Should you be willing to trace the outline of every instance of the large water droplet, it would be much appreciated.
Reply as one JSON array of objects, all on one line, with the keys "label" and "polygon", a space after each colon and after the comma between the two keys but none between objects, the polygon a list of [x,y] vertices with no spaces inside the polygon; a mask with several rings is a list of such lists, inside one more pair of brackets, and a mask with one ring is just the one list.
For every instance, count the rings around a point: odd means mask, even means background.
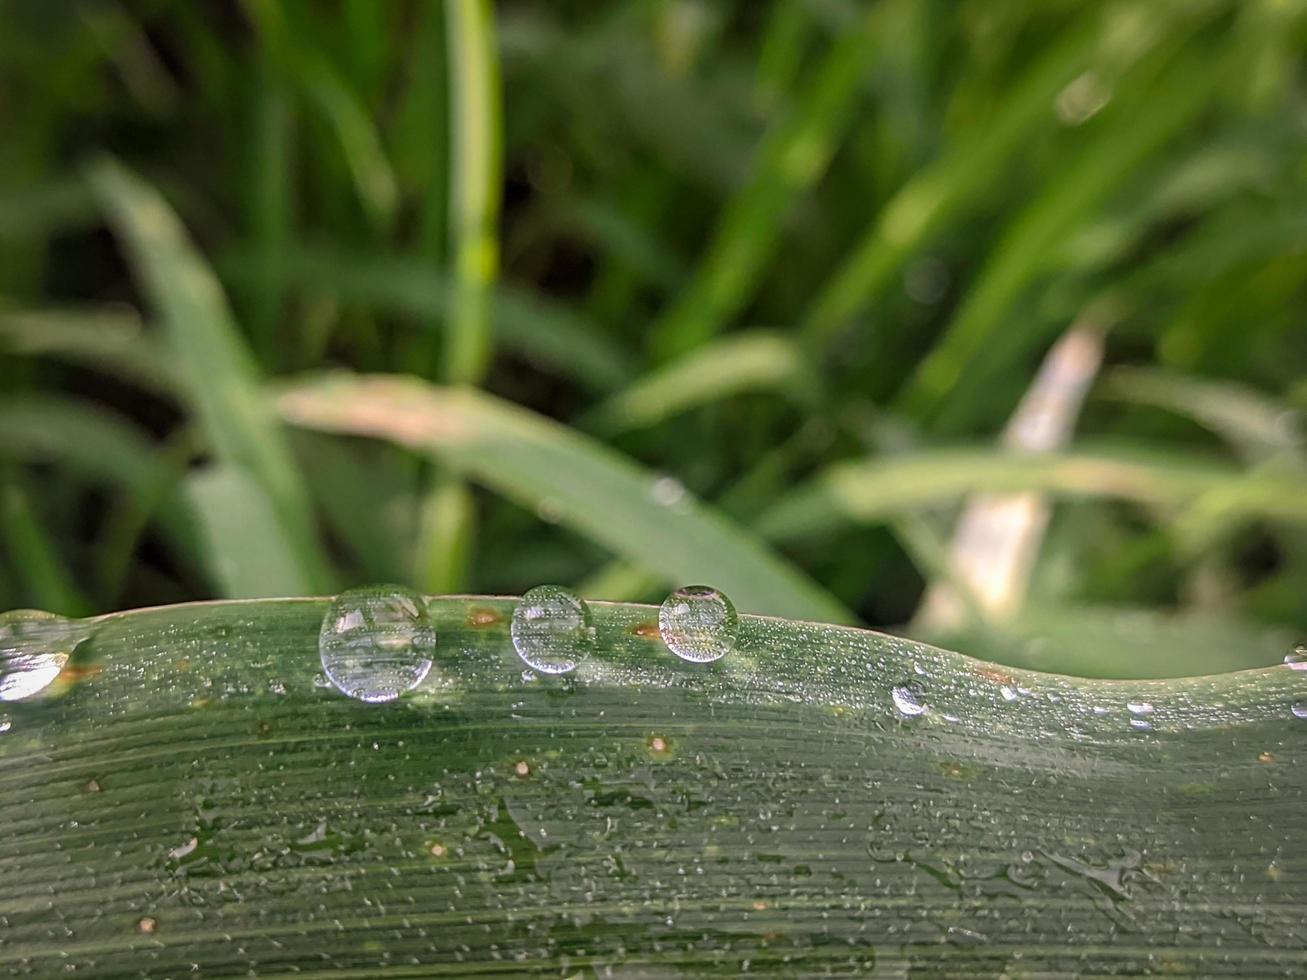
[{"label": "large water droplet", "polygon": [[1296,718],[1307,720],[1307,701],[1299,701],[1291,705],[1291,712]]},{"label": "large water droplet", "polygon": [[421,683],[431,668],[437,637],[423,598],[414,591],[398,586],[375,586],[347,591],[335,598],[323,620],[319,641],[322,666],[329,680],[345,694],[366,702],[383,702],[392,700]]},{"label": "large water droplet", "polygon": [[36,610],[16,610],[0,615],[0,701],[16,701],[34,696],[50,685],[63,669],[73,649],[88,634],[84,624],[47,612]]},{"label": "large water droplet", "polygon": [[662,639],[671,651],[683,660],[701,663],[716,661],[733,649],[738,631],[738,615],[731,601],[717,589],[707,586],[687,586],[676,590],[664,600],[659,611],[659,628]]},{"label": "large water droplet", "polygon": [[892,701],[900,713],[908,717],[914,717],[925,713],[928,709],[923,696],[923,691],[919,685],[912,683],[905,683],[893,687],[891,693]]},{"label": "large water droplet", "polygon": [[527,591],[512,613],[510,633],[515,650],[527,665],[543,673],[558,674],[570,672],[589,655],[593,642],[590,612],[582,597],[563,587],[554,585],[542,585]]}]

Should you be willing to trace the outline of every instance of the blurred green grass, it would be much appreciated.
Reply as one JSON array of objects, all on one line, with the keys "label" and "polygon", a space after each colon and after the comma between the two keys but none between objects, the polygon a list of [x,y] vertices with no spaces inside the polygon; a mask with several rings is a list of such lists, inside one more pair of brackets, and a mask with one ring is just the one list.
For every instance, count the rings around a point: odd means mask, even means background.
[{"label": "blurred green grass", "polygon": [[[1041,490],[1055,503],[1015,620],[971,619],[940,639],[1012,663],[1090,673],[1180,673],[1272,662],[1307,625],[1307,330],[1306,3],[1301,0],[881,0],[625,0],[610,4],[412,0],[253,0],[204,6],[164,0],[0,4],[0,482],[0,604],[77,613],[201,597],[319,591],[385,577],[429,589],[518,593],[545,580],[572,583],[610,598],[657,599],[674,578],[725,577],[742,609],[894,626],[912,621],[927,582],[950,579],[948,545],[959,508],[972,490]],[[1014,457],[997,439],[1053,340],[1085,315],[1105,330],[1105,364],[1069,444],[1045,460]],[[325,428],[384,436],[383,442],[287,427],[274,413],[267,388],[328,369],[423,378],[411,401],[351,400],[354,414]],[[484,388],[470,401],[448,385]]]}]

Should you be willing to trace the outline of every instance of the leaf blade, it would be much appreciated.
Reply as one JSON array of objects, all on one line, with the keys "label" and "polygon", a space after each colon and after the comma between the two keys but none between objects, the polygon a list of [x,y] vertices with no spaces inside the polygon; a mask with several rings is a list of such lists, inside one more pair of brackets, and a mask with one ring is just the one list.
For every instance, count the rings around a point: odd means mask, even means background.
[{"label": "leaf blade", "polygon": [[561,521],[596,541],[656,571],[671,583],[703,578],[728,591],[740,607],[817,619],[848,620],[849,612],[798,571],[786,565],[745,532],[686,495],[684,503],[666,507],[654,501],[655,478],[615,452],[542,417],[474,390],[437,388],[412,379],[366,376],[329,378],[301,383],[285,390],[278,403],[286,420],[306,427],[384,437],[428,454],[525,505],[561,508]]}]

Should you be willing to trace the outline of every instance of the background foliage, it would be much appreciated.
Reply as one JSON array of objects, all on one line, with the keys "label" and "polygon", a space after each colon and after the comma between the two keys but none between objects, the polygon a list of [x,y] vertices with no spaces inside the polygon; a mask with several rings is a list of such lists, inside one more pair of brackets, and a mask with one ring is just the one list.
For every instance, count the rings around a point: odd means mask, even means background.
[{"label": "background foliage", "polygon": [[[200,597],[319,593],[370,580],[399,580],[430,591],[520,592],[544,580],[575,584],[590,596],[656,600],[670,583],[708,578],[749,611],[892,626],[912,621],[928,582],[948,577],[947,547],[960,502],[973,489],[1054,493],[1058,503],[1014,617],[951,626],[960,647],[1014,663],[1094,673],[1185,673],[1276,661],[1307,621],[1307,505],[1300,412],[1307,402],[1304,42],[1307,6],[1295,0],[744,2],[501,3],[267,0],[14,3],[0,4],[0,372],[0,604],[81,613]],[[1105,358],[1070,445],[1042,463],[1003,450],[997,438],[1054,340],[1074,322],[1104,336]],[[299,379],[327,368],[425,379]]]}]

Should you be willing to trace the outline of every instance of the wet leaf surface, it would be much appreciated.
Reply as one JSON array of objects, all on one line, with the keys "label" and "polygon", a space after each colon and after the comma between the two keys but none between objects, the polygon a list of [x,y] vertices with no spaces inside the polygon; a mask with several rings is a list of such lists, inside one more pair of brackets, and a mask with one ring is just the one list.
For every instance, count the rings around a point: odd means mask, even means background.
[{"label": "wet leaf surface", "polygon": [[1170,681],[1077,680],[998,667],[870,631],[740,616],[736,647],[715,664],[682,662],[661,644],[655,607],[592,603],[595,651],[567,676],[528,671],[508,638],[514,600],[451,597],[430,603],[438,636],[433,668],[415,689],[385,705],[349,699],[320,675],[318,636],[325,599],[168,606],[102,618],[45,695],[3,705],[0,761],[0,974],[113,976],[260,973],[609,975],[737,973],[1026,976],[1054,972],[1294,975],[1307,966],[1307,850],[1302,843],[1307,727],[1291,707],[1307,698],[1307,673],[1290,666]]}]

